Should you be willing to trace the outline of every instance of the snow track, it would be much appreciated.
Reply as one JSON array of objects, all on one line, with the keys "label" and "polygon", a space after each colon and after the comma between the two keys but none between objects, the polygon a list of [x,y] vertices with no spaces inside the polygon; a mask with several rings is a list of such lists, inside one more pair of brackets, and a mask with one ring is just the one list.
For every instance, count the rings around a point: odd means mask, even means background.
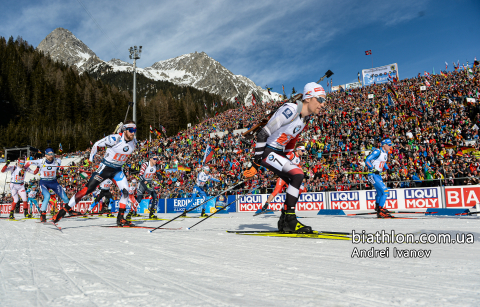
[{"label": "snow track", "polygon": [[[352,230],[372,232],[393,229],[398,233],[473,233],[476,242],[472,244],[355,244],[347,241],[244,236],[226,233],[225,230],[275,229],[278,215],[255,217],[245,214],[230,214],[206,221],[191,230],[159,230],[150,234],[144,229],[103,228],[97,226],[114,224],[115,220],[102,218],[84,219],[77,218],[65,219],[60,222],[63,232],[56,230],[53,225],[43,225],[30,220],[21,223],[0,220],[0,306],[293,306],[413,306],[417,305],[456,306],[478,306],[480,287],[479,269],[476,261],[480,252],[479,218],[445,219],[432,217],[427,219],[393,220],[362,219],[316,216],[301,221],[317,230],[348,232]],[[353,248],[366,249],[374,248],[383,249],[388,246],[392,252],[394,247],[405,249],[432,249],[429,258],[380,258],[351,258]],[[188,227],[196,223],[197,219],[180,219],[171,223],[169,227]],[[136,222],[145,226],[157,226],[165,221]],[[174,215],[163,215],[162,218],[170,218]]]}]

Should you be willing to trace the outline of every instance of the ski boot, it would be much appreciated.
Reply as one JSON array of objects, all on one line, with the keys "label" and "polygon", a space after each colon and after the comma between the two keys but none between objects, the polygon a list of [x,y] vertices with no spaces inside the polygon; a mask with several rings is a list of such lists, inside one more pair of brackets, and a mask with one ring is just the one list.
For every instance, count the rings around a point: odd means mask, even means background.
[{"label": "ski boot", "polygon": [[125,219],[124,220],[124,215],[125,209],[119,209],[119,212],[117,216],[117,226],[122,227],[132,227],[135,225]]},{"label": "ski boot", "polygon": [[50,213],[51,216],[55,216],[57,213],[56,207],[54,206],[53,206]]},{"label": "ski boot", "polygon": [[106,216],[109,217],[114,217],[110,210],[108,208],[106,211]]},{"label": "ski boot", "polygon": [[67,205],[65,205],[64,208],[60,209],[53,217],[52,219],[54,223],[58,223],[59,220],[63,218],[66,214],[67,212],[71,215],[72,215],[71,213],[73,210]]},{"label": "ski boot", "polygon": [[187,217],[187,213],[186,215],[187,212],[186,211],[188,210],[184,209],[184,212],[179,216],[183,217]]},{"label": "ski boot", "polygon": [[378,203],[376,203],[375,210],[377,213],[377,218],[393,218],[393,217],[388,210],[383,207],[380,207]]},{"label": "ski boot", "polygon": [[45,223],[46,221],[46,213],[45,211],[41,211],[40,214],[40,221],[41,223]]},{"label": "ski boot", "polygon": [[14,211],[12,211],[14,210],[10,211],[9,218],[10,220],[14,220],[15,219],[14,215]]},{"label": "ski boot", "polygon": [[141,217],[141,215],[136,212],[138,211],[134,211],[133,217]]},{"label": "ski boot", "polygon": [[158,219],[158,218],[155,214],[154,216],[155,210],[153,209],[149,211],[149,219]]},{"label": "ski boot", "polygon": [[133,217],[133,212],[131,211],[126,215],[125,219],[128,221],[131,221],[132,215]]},{"label": "ski boot", "polygon": [[313,233],[312,228],[303,224],[298,221],[295,213],[293,212],[286,212],[283,224],[283,228],[282,230],[283,232],[302,233],[308,234],[309,233]]},{"label": "ski boot", "polygon": [[24,210],[24,218],[32,218],[33,217],[32,214],[28,213],[28,211],[26,210]]},{"label": "ski boot", "polygon": [[201,217],[207,217],[208,216],[205,212],[205,208],[202,208]]}]

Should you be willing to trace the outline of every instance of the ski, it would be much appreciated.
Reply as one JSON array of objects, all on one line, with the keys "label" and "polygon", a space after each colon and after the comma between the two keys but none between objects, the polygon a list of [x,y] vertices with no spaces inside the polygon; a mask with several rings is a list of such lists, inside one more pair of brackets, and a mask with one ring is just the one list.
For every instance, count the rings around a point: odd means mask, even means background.
[{"label": "ski", "polygon": [[126,226],[110,225],[103,225],[99,227],[112,228],[133,228],[150,229],[156,229],[173,230],[179,230],[183,228],[179,227],[181,228],[159,228],[155,227],[141,226]]},{"label": "ski", "polygon": [[63,232],[61,227],[56,224],[55,223],[50,221],[45,221],[47,222],[35,222],[37,223],[46,224],[44,225],[49,224],[51,224],[55,226],[56,228],[62,232]]},{"label": "ski", "polygon": [[[427,215],[428,214],[433,214],[438,212],[418,212],[400,211],[389,211],[389,213],[398,214],[423,214]],[[378,213],[375,211],[371,212],[364,213],[348,214],[345,215],[349,216],[353,216],[368,215],[372,215]]]},{"label": "ski", "polygon": [[14,221],[23,222],[26,220],[20,219],[11,219],[8,217],[0,217],[0,219],[10,221]]},{"label": "ski", "polygon": [[[227,233],[236,233],[240,234],[247,233],[284,233],[282,232],[271,230],[253,230],[249,231],[235,230],[233,231],[227,231]],[[314,234],[325,234],[329,235],[346,236],[351,236],[351,233],[347,232],[341,232],[321,231],[313,231]]]},{"label": "ski", "polygon": [[228,231],[226,232],[242,235],[257,236],[276,237],[302,238],[318,239],[341,240],[350,241],[351,239],[350,235],[324,233],[320,232],[316,232],[308,234],[292,233],[286,233],[277,231],[263,232],[233,232]]},{"label": "ski", "polygon": [[150,218],[146,218],[136,219],[132,218],[130,221],[155,221],[168,220],[170,219],[156,218],[158,219]]}]

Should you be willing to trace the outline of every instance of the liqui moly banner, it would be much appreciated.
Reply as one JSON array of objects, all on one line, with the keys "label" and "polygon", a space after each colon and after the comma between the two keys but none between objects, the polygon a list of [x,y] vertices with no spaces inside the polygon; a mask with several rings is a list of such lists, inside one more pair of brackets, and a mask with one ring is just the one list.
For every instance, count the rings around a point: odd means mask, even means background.
[{"label": "liqui moly banner", "polygon": [[405,200],[405,209],[422,209],[437,208],[441,208],[442,206],[440,201],[439,188],[417,188],[413,189],[403,189]]},{"label": "liqui moly banner", "polygon": [[237,200],[239,198],[241,199],[237,201],[237,211],[240,212],[254,212],[261,208],[267,199],[267,195],[265,194],[255,194],[253,195],[237,196]]},{"label": "liqui moly banner", "polygon": [[459,186],[457,187],[445,187],[445,200],[447,208],[452,208],[465,207],[470,208],[475,207],[477,203],[480,203],[480,186]]},{"label": "liqui moly banner", "polygon": [[[298,201],[296,205],[296,211],[318,211],[326,208],[325,199],[325,192],[321,192],[317,193],[303,193],[299,195]],[[269,209],[276,211],[281,210],[285,202],[286,194],[277,194],[269,205]]]},{"label": "liqui moly banner", "polygon": [[[399,209],[399,207],[397,195],[397,190],[389,190],[388,194],[387,199],[384,205],[384,208],[389,209],[387,210]],[[377,194],[375,190],[371,191],[366,191],[366,195],[367,209],[369,210],[373,210],[375,209],[376,197]]]},{"label": "liqui moly banner", "polygon": [[360,197],[359,192],[330,192],[330,209],[351,210],[366,210],[366,204],[363,202],[362,208],[360,202]]}]

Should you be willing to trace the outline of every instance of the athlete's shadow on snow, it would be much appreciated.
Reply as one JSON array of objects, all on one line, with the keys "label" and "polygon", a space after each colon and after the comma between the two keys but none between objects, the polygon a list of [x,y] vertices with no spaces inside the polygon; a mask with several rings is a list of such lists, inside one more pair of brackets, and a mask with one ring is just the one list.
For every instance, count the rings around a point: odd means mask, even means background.
[{"label": "athlete's shadow on snow", "polygon": [[254,224],[241,224],[238,226],[238,230],[253,230],[251,229],[258,230],[267,230],[275,231],[279,230],[276,228],[272,228],[272,226],[268,224],[260,224],[256,223]]}]

